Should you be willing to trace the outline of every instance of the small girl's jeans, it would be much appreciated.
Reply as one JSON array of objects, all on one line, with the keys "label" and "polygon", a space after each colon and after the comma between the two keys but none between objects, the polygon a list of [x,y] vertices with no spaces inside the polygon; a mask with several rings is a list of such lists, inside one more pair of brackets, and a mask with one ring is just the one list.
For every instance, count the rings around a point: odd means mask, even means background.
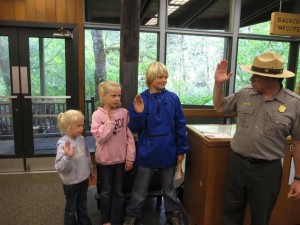
[{"label": "small girl's jeans", "polygon": [[88,183],[88,179],[85,180],[77,184],[69,185],[63,185],[64,193],[66,198],[66,202],[64,218],[64,225],[90,225],[92,224],[87,211],[87,197]]}]

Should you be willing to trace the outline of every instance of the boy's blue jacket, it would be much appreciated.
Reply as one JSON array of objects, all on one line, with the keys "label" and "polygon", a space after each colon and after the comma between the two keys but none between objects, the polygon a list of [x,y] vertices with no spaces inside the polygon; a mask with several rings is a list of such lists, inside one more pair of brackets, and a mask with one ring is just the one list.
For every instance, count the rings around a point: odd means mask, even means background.
[{"label": "boy's blue jacket", "polygon": [[150,94],[149,89],[141,93],[144,104],[144,111],[141,113],[135,113],[133,103],[131,103],[129,110],[130,119],[129,126],[133,133],[138,133],[138,141],[137,156],[136,160],[139,166],[150,168],[167,168],[175,165],[177,161],[177,155],[186,153],[189,148],[186,130],[186,121],[182,109],[180,101],[177,95],[165,89],[158,93]]}]

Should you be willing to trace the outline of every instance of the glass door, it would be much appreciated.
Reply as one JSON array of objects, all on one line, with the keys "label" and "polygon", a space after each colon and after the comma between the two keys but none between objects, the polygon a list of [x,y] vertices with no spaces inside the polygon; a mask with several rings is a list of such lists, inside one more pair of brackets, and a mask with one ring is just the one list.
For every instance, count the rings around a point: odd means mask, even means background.
[{"label": "glass door", "polygon": [[25,171],[54,170],[54,160],[56,152],[56,144],[59,137],[61,136],[57,126],[57,115],[69,108],[78,108],[78,94],[74,93],[78,84],[78,79],[74,79],[77,75],[73,73],[76,70],[74,61],[76,57],[73,52],[74,39],[54,38],[53,33],[57,32],[57,29],[0,28],[0,56],[1,60],[0,64],[0,172]]}]

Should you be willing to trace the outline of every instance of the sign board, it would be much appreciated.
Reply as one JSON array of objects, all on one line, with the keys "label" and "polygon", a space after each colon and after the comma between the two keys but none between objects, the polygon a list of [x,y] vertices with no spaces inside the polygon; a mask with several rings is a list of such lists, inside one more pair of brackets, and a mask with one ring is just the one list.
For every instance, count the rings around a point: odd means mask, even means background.
[{"label": "sign board", "polygon": [[276,35],[287,36],[291,36],[300,37],[300,14],[283,13],[277,12],[273,12],[271,15],[270,34]]}]

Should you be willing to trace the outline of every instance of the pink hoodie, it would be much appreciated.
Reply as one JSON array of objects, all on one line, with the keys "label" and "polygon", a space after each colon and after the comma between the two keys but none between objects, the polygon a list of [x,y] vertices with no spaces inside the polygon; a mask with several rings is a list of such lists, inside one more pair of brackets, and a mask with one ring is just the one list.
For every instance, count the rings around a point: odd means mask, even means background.
[{"label": "pink hoodie", "polygon": [[123,163],[126,161],[124,160],[133,162],[135,161],[136,151],[133,135],[128,127],[129,117],[127,109],[123,108],[119,108],[115,109],[114,114],[114,121],[110,121],[106,109],[100,107],[92,114],[92,119],[91,132],[96,140],[96,145],[95,158],[97,163],[104,165],[110,165],[119,163]]}]

